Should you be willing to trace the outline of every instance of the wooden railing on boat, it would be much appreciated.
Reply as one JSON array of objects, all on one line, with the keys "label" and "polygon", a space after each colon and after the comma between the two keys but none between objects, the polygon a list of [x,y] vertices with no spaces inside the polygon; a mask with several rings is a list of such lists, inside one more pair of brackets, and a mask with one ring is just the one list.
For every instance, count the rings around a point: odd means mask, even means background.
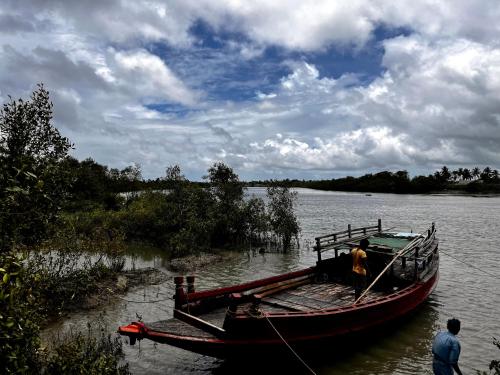
[{"label": "wooden railing on boat", "polygon": [[409,257],[406,259],[414,262],[414,279],[419,280],[424,277],[428,272],[432,266],[439,258],[437,244],[433,248],[433,245],[436,241],[436,231],[435,224],[432,222],[432,226],[428,229],[426,234],[421,241],[414,247],[413,252],[413,257]]},{"label": "wooden railing on boat", "polygon": [[[379,218],[377,225],[364,227],[354,228],[349,224],[347,230],[337,232],[315,238],[316,244],[314,248],[318,255],[318,266],[322,261],[322,253],[331,250],[335,250],[335,258],[338,258],[340,248],[350,252],[350,247],[362,239],[390,230],[391,229],[382,229],[382,222]],[[405,247],[403,252],[397,256],[401,259],[402,268],[406,268],[408,262],[413,262],[414,273],[413,280],[419,280],[427,271],[434,258],[437,251],[437,247],[431,252],[428,251],[435,241],[436,230],[434,222],[431,226],[425,233],[418,236],[409,244]],[[390,261],[396,255],[391,252],[387,252],[369,249],[370,253],[378,254],[386,257]],[[377,245],[378,250],[385,247]],[[393,272],[392,268],[388,271]],[[389,248],[386,250],[393,250]]]},{"label": "wooden railing on boat", "polygon": [[210,290],[194,292],[194,285],[189,288],[189,281],[194,282],[194,277],[188,275],[188,290],[186,294],[183,275],[173,278],[177,289],[174,297],[175,303],[175,308],[183,311],[192,309],[192,311],[205,310],[218,306],[227,306],[233,299],[238,298],[238,302],[259,300],[263,297],[295,286],[301,283],[309,282],[314,276],[315,268],[311,267],[305,269],[254,281],[249,282],[237,285]]},{"label": "wooden railing on boat", "polygon": [[381,219],[378,219],[377,225],[357,228],[352,228],[349,223],[347,230],[337,232],[321,236],[315,238],[316,244],[314,250],[317,251],[318,257],[318,262],[321,262],[321,253],[333,249],[335,250],[335,256],[338,257],[338,247],[343,244],[350,242],[357,241],[370,236],[378,232],[382,232],[382,224]]}]

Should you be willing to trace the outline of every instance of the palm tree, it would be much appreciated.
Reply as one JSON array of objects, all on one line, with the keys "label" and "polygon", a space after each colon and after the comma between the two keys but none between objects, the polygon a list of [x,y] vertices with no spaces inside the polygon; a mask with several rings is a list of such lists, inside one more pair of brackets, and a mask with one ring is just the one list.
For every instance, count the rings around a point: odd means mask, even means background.
[{"label": "palm tree", "polygon": [[490,180],[492,176],[492,172],[490,167],[485,167],[483,170],[483,171],[480,176],[482,180],[486,182]]},{"label": "palm tree", "polygon": [[463,171],[463,179],[467,181],[472,179],[472,175],[470,170],[468,168],[464,168]]},{"label": "palm tree", "polygon": [[499,178],[499,173],[497,169],[494,169],[492,172],[492,177],[495,182],[498,182]]},{"label": "palm tree", "polygon": [[441,176],[444,181],[448,181],[450,179],[451,175],[449,170],[448,167],[444,166],[443,166],[440,173]]},{"label": "palm tree", "polygon": [[479,168],[480,167],[474,167],[472,171],[472,174],[473,178],[478,179],[480,177],[481,171]]}]

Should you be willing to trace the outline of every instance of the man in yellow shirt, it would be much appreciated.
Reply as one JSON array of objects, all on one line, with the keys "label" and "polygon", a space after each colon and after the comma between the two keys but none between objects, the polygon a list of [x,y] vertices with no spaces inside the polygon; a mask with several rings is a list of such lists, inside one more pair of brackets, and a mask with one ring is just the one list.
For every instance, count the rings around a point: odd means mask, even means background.
[{"label": "man in yellow shirt", "polygon": [[359,247],[354,248],[351,252],[352,257],[353,261],[353,284],[355,291],[355,300],[357,300],[361,295],[364,289],[366,289],[367,283],[367,273],[369,273],[366,250],[369,245],[369,241],[366,239],[361,239]]}]

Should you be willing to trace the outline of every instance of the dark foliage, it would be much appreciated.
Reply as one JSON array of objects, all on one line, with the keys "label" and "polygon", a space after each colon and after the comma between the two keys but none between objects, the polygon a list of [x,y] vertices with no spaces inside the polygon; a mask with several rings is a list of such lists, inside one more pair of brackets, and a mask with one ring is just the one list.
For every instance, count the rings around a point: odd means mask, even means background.
[{"label": "dark foliage", "polygon": [[182,175],[179,166],[168,167],[164,183],[169,189],[165,191],[144,191],[127,199],[118,210],[105,210],[101,208],[86,212],[81,211],[68,215],[69,224],[82,233],[88,233],[94,226],[124,233],[128,241],[145,242],[170,251],[173,256],[181,256],[208,249],[231,247],[239,247],[244,244],[260,245],[269,240],[273,234],[278,236],[285,247],[289,247],[292,238],[298,234],[298,223],[293,210],[295,195],[285,188],[276,187],[268,192],[271,204],[267,207],[261,198],[245,198],[243,185],[234,171],[224,163],[216,163],[209,169],[206,178],[209,182],[204,186],[190,182]]},{"label": "dark foliage", "polygon": [[71,211],[99,208],[117,210],[123,202],[123,198],[117,193],[124,192],[131,192],[139,190],[142,184],[140,167],[136,165],[127,167],[121,170],[115,169],[111,169],[96,162],[89,157],[81,162],[71,157],[64,159],[63,166],[71,175],[71,185],[68,190],[70,198],[64,208]]},{"label": "dark foliage", "polygon": [[213,233],[211,237],[211,245],[215,247],[220,247],[227,244],[229,239],[233,238],[237,240],[241,239],[245,234],[244,232],[246,227],[243,215],[243,208],[244,204],[243,197],[243,186],[238,177],[231,168],[223,163],[216,163],[208,169],[208,176],[204,177],[209,181],[209,191],[212,199],[215,204],[211,205],[211,211],[210,215],[213,221],[214,227]]},{"label": "dark foliage", "polygon": [[[483,371],[479,371],[475,370],[478,375],[500,375],[500,360],[492,360],[490,363],[489,368],[489,372]],[[493,338],[493,343],[500,351],[500,341],[495,338]]]},{"label": "dark foliage", "polygon": [[0,112],[0,225],[2,229],[0,235],[0,250],[7,251],[13,243],[32,244],[44,236],[49,223],[54,221],[61,204],[67,198],[70,179],[68,171],[62,167],[62,162],[66,157],[71,145],[67,138],[63,137],[51,123],[52,115],[52,104],[49,99],[49,94],[41,84],[28,101],[10,99]]},{"label": "dark foliage", "polygon": [[294,212],[294,207],[297,197],[297,192],[291,192],[288,187],[278,186],[274,185],[267,188],[267,192],[269,199],[268,208],[269,206],[269,219],[271,228],[280,238],[285,251],[289,249],[291,244],[292,238],[298,239],[300,228]]},{"label": "dark foliage", "polygon": [[39,335],[40,329],[39,325],[41,316],[39,312],[36,294],[31,287],[36,280],[25,269],[22,264],[24,259],[21,255],[10,253],[0,254],[0,339],[0,360],[4,373],[38,373],[41,368],[39,355],[40,339]]},{"label": "dark foliage", "polygon": [[55,347],[47,357],[44,362],[44,373],[53,375],[66,374],[111,375],[122,375],[129,374],[128,364],[122,364],[121,361],[124,357],[121,340],[106,333],[105,327],[98,324],[95,330],[89,322],[87,335],[80,332],[70,332],[63,337],[57,339]]},{"label": "dark foliage", "polygon": [[[74,169],[68,167],[72,161],[66,157],[71,145],[51,124],[52,108],[48,92],[40,84],[28,101],[10,99],[0,112],[0,361],[3,373],[56,374],[74,374],[127,373],[127,367],[119,366],[121,344],[110,339],[90,340],[78,336],[75,345],[55,347],[57,355],[47,358],[45,351],[40,348],[40,326],[45,316],[61,311],[70,304],[78,302],[99,279],[118,270],[123,264],[116,250],[115,244],[103,243],[99,237],[84,239],[65,235],[60,238],[53,233],[52,242],[46,240],[62,206],[70,194],[70,186],[74,179]],[[90,268],[80,263],[80,253],[75,248],[90,245],[109,251],[108,264],[100,261],[91,264]],[[24,250],[28,247],[33,249],[48,246],[57,252],[56,261],[50,261],[45,254],[36,253],[28,259]]]}]

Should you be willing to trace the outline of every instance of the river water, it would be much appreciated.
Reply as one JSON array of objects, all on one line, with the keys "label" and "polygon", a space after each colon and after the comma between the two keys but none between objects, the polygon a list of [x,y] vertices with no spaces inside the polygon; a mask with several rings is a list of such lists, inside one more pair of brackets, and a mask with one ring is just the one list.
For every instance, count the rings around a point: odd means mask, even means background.
[{"label": "river water", "polygon": [[[462,329],[458,336],[462,346],[460,365],[464,373],[475,373],[474,369],[485,370],[491,360],[498,357],[498,350],[492,345],[492,337],[500,338],[500,249],[497,237],[500,218],[500,197],[480,197],[449,195],[406,195],[327,192],[297,188],[298,196],[296,212],[301,224],[301,248],[285,254],[280,253],[236,252],[227,257],[226,261],[209,265],[195,272],[197,279],[197,289],[203,289],[231,285],[315,265],[316,255],[311,248],[315,236],[346,229],[348,223],[358,226],[375,225],[378,218],[382,218],[383,228],[394,227],[402,231],[423,231],[435,221],[441,250],[440,279],[437,288],[423,306],[402,323],[391,328],[381,337],[367,337],[365,342],[352,344],[346,349],[324,348],[329,355],[311,359],[308,364],[319,374],[431,374],[431,356],[430,349],[433,337],[438,330],[445,329],[447,318],[456,317],[462,321]],[[125,356],[134,374],[177,374],[295,373],[305,373],[303,365],[290,354],[290,358],[280,358],[277,364],[262,363],[258,358],[249,358],[247,363],[234,363],[195,354],[180,349],[144,340],[134,346],[124,345]],[[100,316],[111,330],[135,320],[139,314],[145,322],[165,319],[172,316],[173,302],[171,298],[174,292],[173,283],[169,281],[163,284],[130,291],[121,301],[91,313],[77,314],[60,323],[58,328],[85,327],[88,320]],[[153,266],[173,276],[161,254],[138,253],[132,262],[135,267]],[[248,193],[263,197],[265,189],[251,188]],[[456,261],[455,257],[475,267]]]}]

